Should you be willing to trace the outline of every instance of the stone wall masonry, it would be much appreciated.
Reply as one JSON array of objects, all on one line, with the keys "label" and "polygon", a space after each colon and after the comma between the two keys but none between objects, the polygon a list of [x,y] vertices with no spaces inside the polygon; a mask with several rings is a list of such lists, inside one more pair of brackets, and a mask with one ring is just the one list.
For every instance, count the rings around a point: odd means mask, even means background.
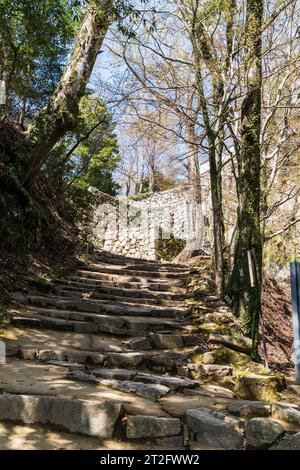
[{"label": "stone wall masonry", "polygon": [[92,226],[92,232],[93,242],[97,249],[101,249],[116,254],[153,260],[157,259],[156,242],[159,238],[169,239],[171,238],[188,241],[198,239],[203,243],[205,229],[204,214],[208,209],[208,205],[197,206],[193,191],[190,186],[180,186],[171,190],[155,193],[140,200],[135,200],[131,198],[122,197],[112,200],[105,200],[97,206],[94,212]]}]

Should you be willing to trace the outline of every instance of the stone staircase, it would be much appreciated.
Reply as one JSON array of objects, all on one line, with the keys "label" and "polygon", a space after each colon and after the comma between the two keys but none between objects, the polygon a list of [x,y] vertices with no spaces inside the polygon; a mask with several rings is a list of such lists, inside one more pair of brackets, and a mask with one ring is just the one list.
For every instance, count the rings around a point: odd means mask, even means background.
[{"label": "stone staircase", "polygon": [[[2,339],[6,342],[8,363],[0,368],[0,428],[19,422],[25,435],[29,425],[43,434],[56,432],[57,442],[68,442],[71,446],[80,439],[80,448],[131,449],[163,449],[244,448],[246,435],[239,416],[240,408],[236,405],[235,412],[229,411],[236,396],[232,387],[223,386],[232,375],[232,366],[208,361],[208,355],[221,350],[224,345],[234,351],[248,348],[238,340],[215,334],[211,336],[204,332],[203,323],[198,327],[193,326],[195,313],[186,298],[186,280],[190,272],[188,267],[142,260],[101,253],[70,278],[44,283],[42,292],[31,289],[24,298],[20,297],[8,310],[12,326],[4,332]],[[225,305],[213,296],[203,294],[203,318],[226,310]],[[270,416],[270,405],[252,402],[253,416]],[[212,350],[203,350],[203,338],[212,344]]]}]

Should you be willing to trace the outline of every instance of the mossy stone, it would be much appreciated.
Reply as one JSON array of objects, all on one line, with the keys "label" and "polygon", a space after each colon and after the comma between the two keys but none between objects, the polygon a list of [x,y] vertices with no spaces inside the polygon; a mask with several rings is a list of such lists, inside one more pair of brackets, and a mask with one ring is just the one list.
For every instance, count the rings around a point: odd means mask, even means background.
[{"label": "mossy stone", "polygon": [[218,348],[203,354],[194,354],[192,357],[193,362],[199,362],[205,364],[227,365],[231,365],[234,367],[249,366],[252,362],[250,358],[245,354],[237,352],[225,347],[221,348]]},{"label": "mossy stone", "polygon": [[251,339],[245,337],[240,335],[221,335],[212,333],[209,337],[208,342],[211,344],[222,345],[236,351],[251,355],[250,354],[251,352],[252,343]]},{"label": "mossy stone", "polygon": [[227,328],[217,323],[212,322],[210,323],[203,323],[199,325],[198,326],[198,331],[202,333],[204,337],[207,336],[207,337],[212,333],[220,334],[224,334],[227,332]]},{"label": "mossy stone", "polygon": [[284,434],[284,429],[282,425],[274,420],[259,417],[250,420],[247,424],[245,434],[247,446],[253,449],[262,449],[267,448],[277,440],[281,436]]},{"label": "mossy stone", "polygon": [[272,403],[278,401],[280,392],[285,388],[285,377],[281,374],[260,374],[244,371],[237,371],[235,374],[235,384],[234,391],[236,395],[243,399],[265,401]]}]

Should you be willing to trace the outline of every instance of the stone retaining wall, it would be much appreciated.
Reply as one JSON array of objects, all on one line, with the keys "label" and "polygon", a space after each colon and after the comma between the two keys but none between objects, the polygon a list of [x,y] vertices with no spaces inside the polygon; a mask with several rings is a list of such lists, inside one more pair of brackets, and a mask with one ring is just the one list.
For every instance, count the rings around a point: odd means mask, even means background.
[{"label": "stone retaining wall", "polygon": [[181,186],[171,190],[155,193],[141,200],[121,197],[113,200],[105,200],[95,209],[92,226],[93,242],[97,249],[101,249],[117,254],[153,260],[157,259],[157,241],[163,238],[167,240],[171,239],[188,241],[198,239],[203,243],[205,228],[204,218],[208,208],[197,206],[192,188],[188,186]]}]

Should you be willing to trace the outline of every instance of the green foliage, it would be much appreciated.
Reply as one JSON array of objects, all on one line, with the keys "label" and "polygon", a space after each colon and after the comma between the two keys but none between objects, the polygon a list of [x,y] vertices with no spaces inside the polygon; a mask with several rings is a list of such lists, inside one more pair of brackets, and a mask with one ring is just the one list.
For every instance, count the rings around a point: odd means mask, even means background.
[{"label": "green foliage", "polygon": [[[153,177],[153,192],[158,192],[173,189],[176,185],[176,181],[173,177],[164,175],[161,171],[155,171]],[[150,180],[149,176],[147,176],[143,179],[142,184],[142,193],[149,193],[150,195]]]},{"label": "green foliage", "polygon": [[163,233],[161,227],[160,229],[159,237],[156,241],[156,245],[155,248],[157,259],[162,260],[168,261],[172,261],[184,248],[186,244],[186,240],[175,239],[172,233],[167,239],[163,239]]},{"label": "green foliage", "polygon": [[[126,37],[130,38],[134,38],[136,35],[135,30],[142,22],[145,26],[148,22],[150,24],[149,29],[153,31],[156,26],[155,20],[153,17],[147,18],[142,12],[142,8],[145,4],[149,3],[149,0],[139,0],[141,10],[135,2],[134,6],[130,1],[122,0],[116,0],[112,8],[114,14],[117,19],[118,27],[119,31],[123,33]],[[149,10],[150,12],[155,13],[155,10],[152,6]]]},{"label": "green foliage", "polygon": [[[0,157],[4,165],[0,172],[1,185],[6,184],[0,202],[0,239],[2,248],[13,250],[17,248],[31,250],[53,244],[55,238],[59,244],[66,244],[80,238],[78,227],[88,221],[90,209],[94,203],[93,196],[88,190],[89,185],[114,196],[118,192],[118,186],[113,179],[113,172],[119,160],[118,146],[112,118],[103,103],[90,96],[85,97],[80,104],[80,112],[76,129],[60,138],[71,126],[62,126],[61,132],[51,142],[52,153],[45,152],[46,159],[41,159],[34,179],[25,191],[23,187],[24,166],[36,156],[31,151],[37,132],[46,136],[52,116],[47,111],[47,105],[60,80],[63,68],[70,54],[82,16],[89,7],[97,8],[98,2],[94,0],[0,0],[0,46],[2,54],[0,65],[0,79],[5,79],[8,97],[7,105],[0,110],[8,119],[0,119],[0,124],[4,123],[3,133],[9,137],[1,140]],[[131,29],[141,21],[149,21],[141,17],[145,14],[125,0],[105,1],[105,10],[98,9],[97,14],[106,16],[117,21],[126,34],[131,35]],[[18,124],[27,127],[36,113],[40,118],[39,124],[32,128],[37,131],[26,137]],[[139,5],[145,4],[147,0],[140,0]],[[61,111],[61,117],[68,119]]]},{"label": "green foliage", "polygon": [[201,9],[199,9],[198,15],[198,19],[201,21],[205,21],[207,25],[207,21],[215,19],[220,13],[220,12],[224,12],[226,15],[229,10],[232,4],[232,0],[207,0],[203,2],[202,1]]},{"label": "green foliage", "polygon": [[76,186],[87,191],[90,185],[105,193],[115,196],[120,188],[113,178],[113,173],[120,159],[117,139],[114,132],[115,126],[111,115],[107,110],[106,105],[100,100],[90,95],[86,95],[81,101],[77,125],[74,131],[66,135],[64,139],[56,146],[49,159],[46,166],[46,173],[48,177],[57,188],[57,192],[63,192],[59,186],[64,187],[63,191],[70,193],[72,186]]},{"label": "green foliage", "polygon": [[82,227],[86,226],[90,222],[89,218],[90,216],[91,210],[97,201],[96,196],[92,193],[87,190],[87,186],[85,182],[79,179],[76,183],[71,186],[68,195],[69,196],[65,203],[63,207],[65,221],[66,220],[71,223],[74,222],[81,225]]},{"label": "green foliage", "polygon": [[115,126],[111,116],[103,102],[98,99],[91,96],[87,96],[80,102],[80,111],[78,123],[74,136],[77,141],[83,138],[93,129],[95,130],[90,134],[88,138],[84,139],[76,149],[73,158],[74,166],[73,173],[80,171],[79,181],[83,185],[87,186],[92,186],[101,191],[109,194],[113,196],[117,194],[119,187],[113,180],[113,173],[120,159],[117,138],[114,132]]},{"label": "green foliage", "polygon": [[78,12],[79,6],[77,0],[0,0],[0,48],[2,52],[2,58],[0,66],[0,76],[6,79],[9,102],[9,112],[12,117],[17,117],[20,107],[25,104],[29,117],[35,109],[46,103],[51,95],[60,77],[62,69],[70,49],[78,21]]},{"label": "green foliage", "polygon": [[151,196],[151,193],[147,192],[145,193],[141,193],[131,196],[130,197],[131,200],[136,201],[140,201],[146,199],[150,196]]}]

